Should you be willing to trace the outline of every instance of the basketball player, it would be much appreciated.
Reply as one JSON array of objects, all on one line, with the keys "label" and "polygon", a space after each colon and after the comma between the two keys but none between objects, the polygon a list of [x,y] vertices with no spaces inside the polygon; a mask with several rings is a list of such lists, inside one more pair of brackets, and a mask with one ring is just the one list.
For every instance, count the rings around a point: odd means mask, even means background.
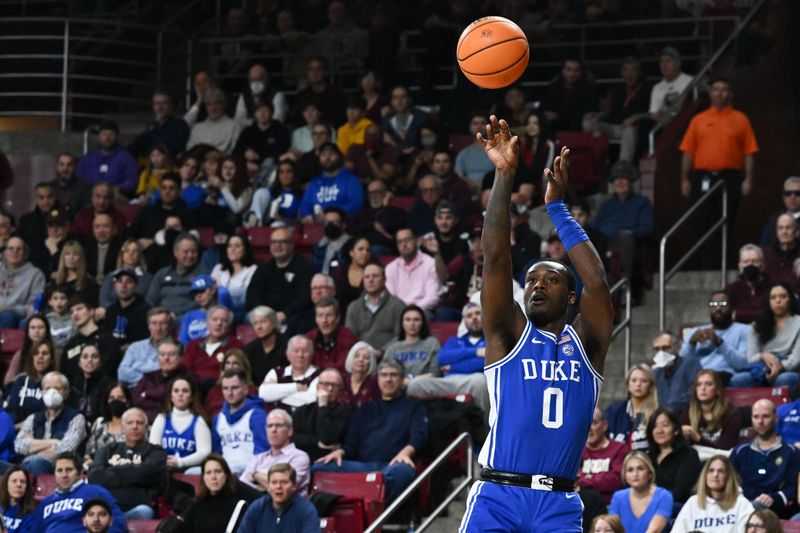
[{"label": "basketball player", "polygon": [[563,263],[547,259],[536,262],[526,273],[524,292],[524,314],[512,297],[512,269],[510,249],[510,201],[518,160],[518,138],[511,136],[507,122],[492,116],[484,134],[477,137],[497,170],[485,216],[482,243],[484,254],[482,301],[486,350],[484,371],[490,396],[489,435],[480,452],[481,475],[470,491],[460,532],[582,532],[582,503],[573,487],[601,385],[604,360],[611,339],[613,313],[603,265],[591,242],[564,205],[569,152],[565,146],[554,162],[554,173],[547,170],[548,185],[545,197],[548,213],[584,285],[580,301],[580,313],[572,325],[566,323],[567,306],[576,301],[575,278]]}]

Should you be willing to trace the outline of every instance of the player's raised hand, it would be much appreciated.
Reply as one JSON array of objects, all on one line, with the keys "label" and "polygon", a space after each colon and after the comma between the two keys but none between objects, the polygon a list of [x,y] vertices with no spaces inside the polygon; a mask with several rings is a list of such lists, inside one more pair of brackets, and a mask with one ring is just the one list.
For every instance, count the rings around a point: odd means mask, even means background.
[{"label": "player's raised hand", "polygon": [[548,180],[548,184],[545,196],[545,203],[562,200],[566,191],[568,180],[568,170],[570,150],[566,147],[562,147],[560,155],[555,158],[553,165],[553,172],[549,169],[545,169],[545,174]]},{"label": "player's raised hand", "polygon": [[512,136],[507,122],[501,118],[499,121],[495,115],[490,115],[490,123],[486,125],[485,133],[478,132],[476,135],[478,141],[484,149],[487,155],[497,170],[498,171],[505,174],[513,174],[517,168],[519,155],[518,142],[518,136]]}]

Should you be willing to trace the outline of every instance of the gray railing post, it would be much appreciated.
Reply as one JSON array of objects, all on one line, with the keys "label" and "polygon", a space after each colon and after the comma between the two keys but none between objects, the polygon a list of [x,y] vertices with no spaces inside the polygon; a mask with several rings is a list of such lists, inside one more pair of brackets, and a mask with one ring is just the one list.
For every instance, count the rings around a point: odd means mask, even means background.
[{"label": "gray railing post", "polygon": [[725,287],[727,283],[727,244],[728,222],[728,196],[727,187],[723,187],[722,198],[722,215],[724,222],[721,229],[722,243],[721,272],[721,287]]},{"label": "gray railing post", "polygon": [[193,49],[192,44],[191,38],[187,43],[187,51],[186,74],[185,106],[187,113],[191,106],[192,84],[193,84],[192,75],[192,53]]},{"label": "gray railing post", "polygon": [[68,75],[69,73],[69,51],[70,29],[70,20],[65,18],[64,25],[63,50],[62,71],[61,105],[60,128],[61,133],[66,132],[67,116]]}]

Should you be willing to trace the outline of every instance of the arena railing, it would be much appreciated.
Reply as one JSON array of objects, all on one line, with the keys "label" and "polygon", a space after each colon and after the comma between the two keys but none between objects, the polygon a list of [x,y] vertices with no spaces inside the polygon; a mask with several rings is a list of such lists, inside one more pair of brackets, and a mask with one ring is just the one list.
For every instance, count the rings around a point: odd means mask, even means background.
[{"label": "arena railing", "polygon": [[456,487],[451,490],[437,508],[432,511],[414,531],[420,533],[426,530],[437,517],[441,514],[460,492],[466,488],[473,482],[474,472],[473,441],[469,432],[463,432],[444,450],[440,453],[426,469],[418,476],[414,480],[366,529],[364,533],[372,533],[376,531],[399,509],[402,504],[406,502],[417,489],[441,467],[445,464],[446,460],[451,456],[462,446],[466,446],[466,467],[467,471],[465,477]]},{"label": "arena railing", "polygon": [[[695,252],[699,250],[703,245],[717,230],[721,228],[721,287],[726,283],[728,200],[728,196],[724,181],[718,181],[683,214],[661,238],[659,254],[659,330],[665,330],[666,286],[669,281]],[[666,250],[667,244],[672,235],[686,223],[698,209],[720,190],[722,195],[722,215],[694,244],[676,263],[670,270],[666,272]]]},{"label": "arena railing", "polygon": [[612,342],[616,339],[620,332],[624,332],[624,363],[625,375],[628,371],[631,363],[631,352],[632,318],[631,313],[632,303],[630,283],[628,278],[623,277],[610,288],[610,292],[611,296],[620,291],[624,290],[625,308],[625,314],[621,321],[616,325],[612,331]]}]

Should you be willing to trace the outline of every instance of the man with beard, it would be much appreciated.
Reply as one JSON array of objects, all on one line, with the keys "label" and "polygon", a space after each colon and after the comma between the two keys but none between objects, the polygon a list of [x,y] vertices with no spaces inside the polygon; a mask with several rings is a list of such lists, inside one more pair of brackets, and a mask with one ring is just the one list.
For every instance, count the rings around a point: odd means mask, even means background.
[{"label": "man with beard", "polygon": [[388,204],[389,194],[386,184],[381,179],[373,179],[367,186],[367,205],[353,220],[353,233],[357,235],[363,235],[369,240],[374,256],[385,255],[390,255],[395,252],[394,235],[396,231],[406,224],[407,214],[403,209]]},{"label": "man with beard", "polygon": [[726,387],[734,373],[747,366],[747,339],[749,327],[733,320],[734,311],[730,296],[725,291],[719,290],[711,293],[709,302],[710,324],[704,325],[690,329],[684,333],[684,338],[680,353],[681,357],[697,359],[703,368],[716,371]]},{"label": "man with beard", "polygon": [[330,206],[335,206],[350,214],[354,214],[362,209],[364,201],[362,185],[354,174],[343,167],[343,160],[342,155],[335,143],[330,142],[323,145],[320,149],[319,157],[322,174],[311,180],[308,185],[300,205],[300,215],[303,223],[309,223],[321,218],[323,208]]},{"label": "man with beard", "polygon": [[75,174],[76,164],[74,156],[68,153],[62,153],[58,155],[56,166],[56,177],[48,183],[53,189],[57,204],[68,209],[70,216],[74,216],[80,209],[84,205],[89,202],[91,193],[91,186],[89,182],[79,177]]}]

